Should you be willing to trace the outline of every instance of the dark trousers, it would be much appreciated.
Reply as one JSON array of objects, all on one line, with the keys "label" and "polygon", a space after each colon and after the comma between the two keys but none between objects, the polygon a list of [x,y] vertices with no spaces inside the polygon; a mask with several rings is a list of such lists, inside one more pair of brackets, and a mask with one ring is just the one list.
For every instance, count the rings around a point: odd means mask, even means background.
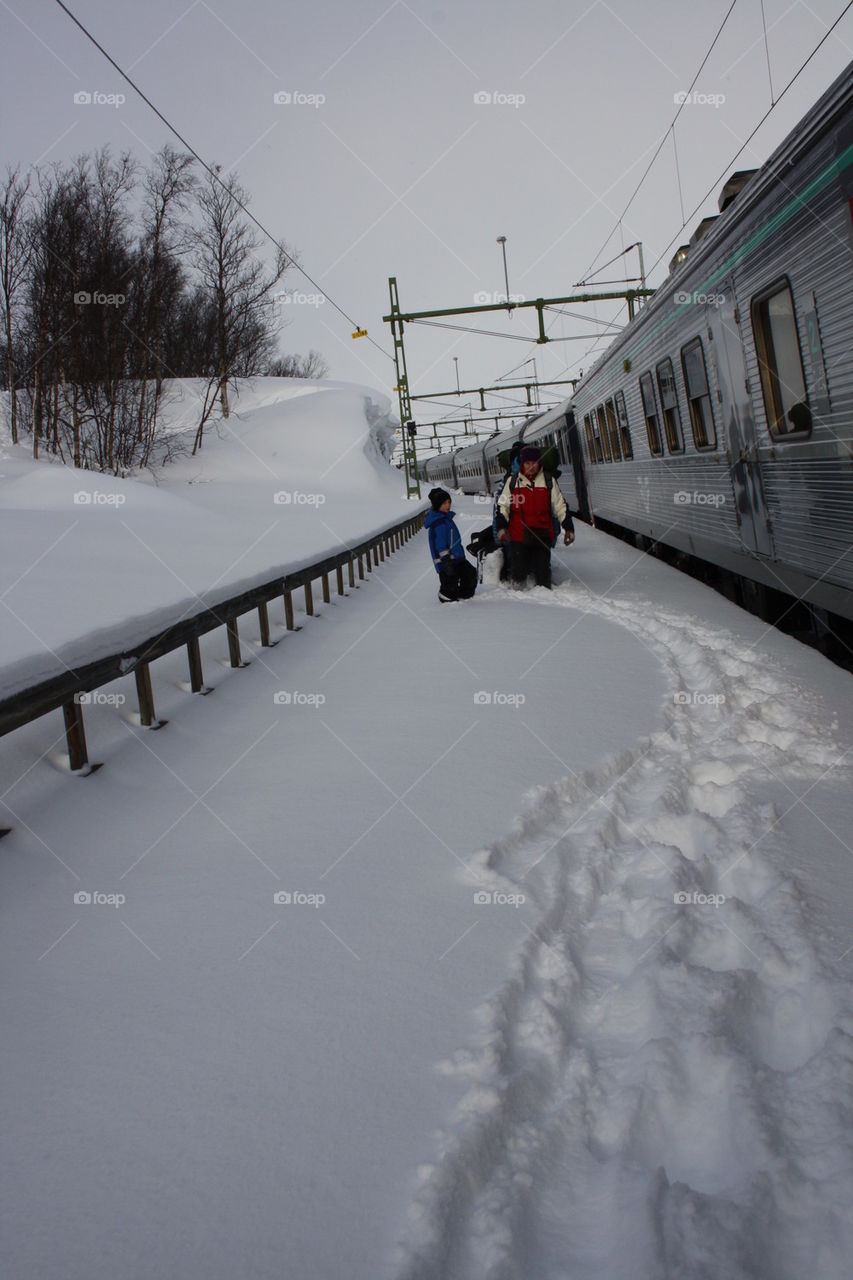
[{"label": "dark trousers", "polygon": [[549,543],[528,532],[525,542],[511,542],[510,547],[510,572],[513,585],[522,585],[530,574],[533,574],[537,585],[551,588],[551,570],[550,561],[551,551]]}]

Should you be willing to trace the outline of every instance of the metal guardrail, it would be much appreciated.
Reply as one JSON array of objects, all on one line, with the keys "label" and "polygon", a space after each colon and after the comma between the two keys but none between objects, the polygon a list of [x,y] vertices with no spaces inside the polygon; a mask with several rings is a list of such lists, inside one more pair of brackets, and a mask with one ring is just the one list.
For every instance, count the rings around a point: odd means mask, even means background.
[{"label": "metal guardrail", "polygon": [[0,737],[61,707],[64,715],[67,748],[71,770],[89,770],[81,696],[124,676],[135,674],[141,726],[159,726],[155,711],[149,664],[153,661],[186,645],[192,693],[205,692],[199,638],[220,626],[226,627],[231,667],[245,666],[241,658],[238,618],[256,609],[259,615],[261,646],[271,646],[268,603],[282,596],[286,629],[295,631],[293,591],[304,589],[306,614],[314,615],[313,582],[321,580],[323,602],[331,602],[330,576],[335,573],[337,594],[345,595],[344,568],[351,588],[377,565],[410,539],[423,525],[425,511],[394,524],[348,549],[291,573],[279,575],[265,583],[198,612],[140,640],[137,645],[51,677],[12,696],[0,700]]}]

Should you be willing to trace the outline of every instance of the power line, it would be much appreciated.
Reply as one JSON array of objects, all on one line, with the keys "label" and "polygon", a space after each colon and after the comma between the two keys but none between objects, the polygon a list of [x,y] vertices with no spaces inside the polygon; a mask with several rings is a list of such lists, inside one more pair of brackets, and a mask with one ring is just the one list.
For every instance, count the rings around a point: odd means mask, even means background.
[{"label": "power line", "polygon": [[581,279],[586,279],[601,254],[624,218],[640,190],[674,127],[689,98],[690,94],[716,45],[738,0],[733,0],[724,18],[695,75],[669,126],[663,135],[651,159],[624,209],[583,275]]},{"label": "power line", "polygon": [[704,203],[730,171],[732,166],[747,148],[752,139],[781,101],[790,88],[809,64],[834,30],[853,6],[853,0],[849,0],[844,8],[805,60],[791,78],[775,100],[758,122],[742,145],[712,184],[652,265],[649,274],[655,269]]},{"label": "power line", "polygon": [[[57,4],[130,86],[211,177],[220,185],[242,210],[249,219],[276,248],[285,255],[289,264],[294,267],[330,302],[333,307],[355,330],[361,327],[296,260],[288,254],[278,240],[230,190],[211,166],[207,164],[199,154],[114,59],[62,0],[56,0]],[[368,341],[388,358],[393,360],[393,356],[368,335]]]}]

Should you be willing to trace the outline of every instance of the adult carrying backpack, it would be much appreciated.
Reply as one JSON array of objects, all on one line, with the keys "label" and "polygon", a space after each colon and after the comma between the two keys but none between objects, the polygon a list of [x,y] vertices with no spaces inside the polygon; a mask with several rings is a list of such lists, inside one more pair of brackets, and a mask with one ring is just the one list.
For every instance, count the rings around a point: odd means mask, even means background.
[{"label": "adult carrying backpack", "polygon": [[[551,510],[552,526],[551,548],[556,546],[559,536],[561,525]],[[550,499],[553,493],[553,487],[557,482],[557,475],[560,473],[554,473],[543,469]],[[509,479],[510,493],[514,493],[519,474],[515,474]]]}]

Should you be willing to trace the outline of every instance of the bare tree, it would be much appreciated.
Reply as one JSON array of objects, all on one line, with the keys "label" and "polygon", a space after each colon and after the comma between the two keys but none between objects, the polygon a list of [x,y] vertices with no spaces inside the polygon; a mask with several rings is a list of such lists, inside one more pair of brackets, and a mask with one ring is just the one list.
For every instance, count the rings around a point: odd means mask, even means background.
[{"label": "bare tree", "polygon": [[294,354],[279,357],[270,364],[266,371],[268,376],[281,377],[289,377],[307,379],[322,379],[327,377],[329,370],[327,364],[320,353],[312,349],[305,357]]},{"label": "bare tree", "polygon": [[[274,339],[268,296],[285,271],[290,257],[281,246],[277,246],[274,266],[268,273],[256,255],[261,243],[246,220],[243,208],[248,198],[234,174],[220,179],[218,169],[215,175],[209,174],[199,196],[201,222],[194,235],[194,259],[201,287],[212,308],[214,321],[214,377],[224,419],[229,416],[228,385],[237,376],[248,376],[259,371],[268,361]],[[199,425],[193,452],[202,446],[203,422]]]},{"label": "bare tree", "polygon": [[2,305],[7,367],[7,382],[10,398],[10,425],[12,442],[17,444],[17,359],[18,313],[22,287],[26,281],[31,251],[31,244],[26,212],[30,178],[19,177],[19,168],[7,170],[6,182],[0,193],[0,305]]}]

